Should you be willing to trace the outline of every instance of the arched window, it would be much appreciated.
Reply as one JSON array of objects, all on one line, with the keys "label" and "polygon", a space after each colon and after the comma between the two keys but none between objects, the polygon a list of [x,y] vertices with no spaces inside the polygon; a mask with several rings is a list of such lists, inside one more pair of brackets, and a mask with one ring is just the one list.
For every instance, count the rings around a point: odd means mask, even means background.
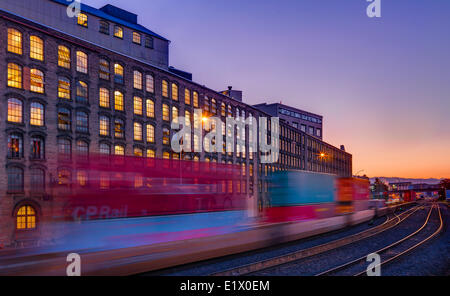
[{"label": "arched window", "polygon": [[31,69],[30,72],[30,91],[38,93],[44,93],[44,75],[42,71],[35,69]]},{"label": "arched window", "polygon": [[115,110],[122,111],[124,110],[124,103],[123,94],[119,91],[115,91],[114,94],[115,106]]},{"label": "arched window", "polygon": [[152,118],[156,117],[155,116],[154,102],[152,100],[148,99],[147,99],[146,103],[146,107],[147,117]]},{"label": "arched window", "polygon": [[76,143],[76,151],[78,156],[84,157],[84,158],[88,156],[89,152],[89,145],[86,141],[80,140],[79,139]]},{"label": "arched window", "polygon": [[199,97],[197,92],[195,90],[193,93],[193,106],[196,108],[200,107],[199,106]]},{"label": "arched window", "polygon": [[8,82],[7,80],[7,85],[10,87],[18,88],[22,88],[22,67],[16,64],[12,63],[8,63],[7,76]]},{"label": "arched window", "polygon": [[115,155],[117,155],[121,156],[125,155],[125,150],[124,146],[120,145],[115,145],[114,149]]},{"label": "arched window", "polygon": [[168,128],[163,128],[163,144],[165,145],[169,145],[170,143],[170,132]]},{"label": "arched window", "polygon": [[105,108],[109,108],[110,106],[110,93],[108,89],[104,88],[100,88],[99,91],[99,106]]},{"label": "arched window", "polygon": [[99,33],[100,31],[101,33],[109,35],[110,34],[109,23],[105,21],[100,21]]},{"label": "arched window", "polygon": [[77,111],[76,114],[76,130],[79,132],[84,133],[88,133],[89,129],[89,120],[88,115],[86,112],[82,111]]},{"label": "arched window", "polygon": [[23,121],[23,104],[21,100],[13,98],[9,98],[11,99],[8,99],[8,120],[9,122],[18,123],[22,123]]},{"label": "arched window", "polygon": [[22,33],[15,29],[9,28],[8,31],[8,45],[7,47],[9,52],[15,53],[18,54],[22,55]]},{"label": "arched window", "polygon": [[154,93],[154,77],[151,75],[146,75],[146,91],[150,93]]},{"label": "arched window", "polygon": [[24,188],[24,172],[22,168],[18,167],[10,167],[7,169],[8,183],[8,192],[23,192]]},{"label": "arched window", "polygon": [[115,131],[115,137],[118,138],[124,138],[124,132],[125,130],[124,121],[120,119],[115,119],[114,123]]},{"label": "arched window", "polygon": [[140,90],[142,90],[142,73],[138,71],[135,70],[133,73],[134,81],[134,88]]},{"label": "arched window", "polygon": [[132,37],[133,43],[141,45],[141,34],[137,32],[133,32]]},{"label": "arched window", "polygon": [[186,105],[190,105],[191,103],[190,90],[186,88],[185,91],[185,103]]},{"label": "arched window", "polygon": [[143,115],[143,103],[142,98],[135,96],[134,99],[134,114],[139,115]]},{"label": "arched window", "polygon": [[13,133],[8,135],[8,158],[17,159],[22,158],[23,156],[23,136],[17,133]]},{"label": "arched window", "polygon": [[178,123],[178,108],[174,106],[172,108],[172,121],[176,123]]},{"label": "arched window", "polygon": [[151,124],[147,124],[147,142],[150,143],[154,143],[155,141],[155,129],[153,125]]},{"label": "arched window", "polygon": [[45,139],[39,136],[33,136],[31,139],[31,158],[34,159],[44,159],[45,157]]},{"label": "arched window", "polygon": [[88,57],[86,53],[79,51],[78,50],[76,54],[77,56],[77,71],[83,73],[87,74],[88,72]]},{"label": "arched window", "polygon": [[154,42],[152,37],[148,36],[146,36],[145,41],[145,47],[152,49],[154,48]]},{"label": "arched window", "polygon": [[99,119],[99,132],[101,136],[109,136],[110,132],[110,121],[109,117],[105,116],[100,116]]},{"label": "arched window", "polygon": [[162,95],[163,97],[167,98],[169,97],[168,82],[166,80],[162,80]]},{"label": "arched window", "polygon": [[101,143],[99,148],[100,154],[106,155],[110,155],[111,151],[111,149],[110,145],[105,143]]},{"label": "arched window", "polygon": [[71,62],[70,51],[67,47],[60,45],[58,47],[58,66],[65,68],[70,69],[71,65]]},{"label": "arched window", "polygon": [[65,168],[60,168],[62,169],[58,169],[58,185],[68,186],[71,184],[71,180],[72,178],[70,170],[69,170]]},{"label": "arched window", "polygon": [[77,19],[77,24],[84,27],[88,27],[88,17],[87,15],[83,13],[79,13]]},{"label": "arched window", "polygon": [[134,122],[133,131],[134,129],[134,140],[137,141],[142,141],[143,139],[143,133],[142,124],[137,122]]},{"label": "arched window", "polygon": [[58,109],[58,129],[67,131],[70,130],[71,130],[71,111],[66,108],[61,107],[61,108]]},{"label": "arched window", "polygon": [[204,111],[209,112],[210,110],[210,102],[208,97],[206,96],[205,95],[204,102]]},{"label": "arched window", "polygon": [[191,124],[191,113],[187,110],[185,110],[185,124],[186,126],[190,126]]},{"label": "arched window", "polygon": [[114,66],[114,80],[116,83],[123,84],[124,82],[124,69],[121,65],[116,63]]},{"label": "arched window", "polygon": [[122,27],[116,25],[114,28],[114,36],[118,38],[123,39],[123,31]]},{"label": "arched window", "polygon": [[70,139],[60,138],[58,140],[58,153],[60,157],[65,158],[69,158],[71,157],[72,149],[72,145]]},{"label": "arched window", "polygon": [[43,169],[37,168],[32,168],[34,169],[30,169],[30,189],[34,192],[41,192],[45,191],[45,172]]},{"label": "arched window", "polygon": [[221,116],[226,116],[226,107],[225,103],[222,103],[221,106]]},{"label": "arched window", "polygon": [[172,83],[172,100],[177,101],[178,101],[178,86],[174,83]]},{"label": "arched window", "polygon": [[76,98],[78,103],[87,103],[88,101],[88,86],[85,82],[81,81],[78,81],[77,84],[77,96]]},{"label": "arched window", "polygon": [[70,100],[71,98],[71,85],[70,80],[64,77],[59,77],[58,82],[58,96],[59,98],[68,99]]},{"label": "arched window", "polygon": [[21,206],[18,210],[16,216],[16,226],[17,230],[31,230],[36,229],[36,212],[35,210],[32,206],[28,205],[24,205],[26,206]]},{"label": "arched window", "polygon": [[110,81],[110,65],[108,61],[104,59],[100,59],[99,64],[99,78]]},{"label": "arched window", "polygon": [[44,126],[44,106],[41,104],[37,102],[33,102],[31,103],[30,112],[30,124],[34,126]]},{"label": "arched window", "polygon": [[30,36],[30,57],[37,60],[42,61],[44,60],[44,43],[42,39],[36,36]]},{"label": "arched window", "polygon": [[162,106],[163,120],[166,121],[170,121],[170,115],[169,106],[167,104],[163,104]]}]

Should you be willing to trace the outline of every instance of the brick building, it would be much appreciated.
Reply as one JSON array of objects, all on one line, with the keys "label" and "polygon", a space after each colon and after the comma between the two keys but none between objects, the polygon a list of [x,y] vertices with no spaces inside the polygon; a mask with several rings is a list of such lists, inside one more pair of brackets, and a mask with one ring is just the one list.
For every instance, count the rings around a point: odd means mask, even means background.
[{"label": "brick building", "polygon": [[[245,173],[243,190],[255,208],[264,204],[264,194],[267,190],[266,179],[276,170],[297,169],[351,176],[352,168],[351,155],[285,123],[281,123],[280,154],[278,161],[272,164],[260,164],[260,155],[249,148],[249,129],[237,134],[245,137],[245,146],[236,147],[233,154],[224,150],[213,153],[197,152],[178,154],[172,151],[170,142],[174,132],[170,128],[171,120],[184,115],[192,125],[201,125],[204,118],[216,116],[225,121],[225,117],[271,117],[267,113],[224,94],[217,92],[192,81],[190,76],[168,66],[169,44],[168,40],[139,25],[135,15],[109,5],[99,10],[82,4],[82,14],[74,18],[66,17],[66,1],[46,0],[1,0],[0,5],[0,68],[4,74],[0,76],[0,132],[3,140],[0,148],[0,246],[17,247],[40,243],[41,234],[51,231],[44,222],[51,219],[55,206],[54,187],[79,178],[73,168],[77,166],[75,155],[87,155],[93,153],[179,159],[240,164]],[[203,109],[202,119],[195,116],[195,109]],[[192,147],[199,145],[199,140],[192,134]]]}]

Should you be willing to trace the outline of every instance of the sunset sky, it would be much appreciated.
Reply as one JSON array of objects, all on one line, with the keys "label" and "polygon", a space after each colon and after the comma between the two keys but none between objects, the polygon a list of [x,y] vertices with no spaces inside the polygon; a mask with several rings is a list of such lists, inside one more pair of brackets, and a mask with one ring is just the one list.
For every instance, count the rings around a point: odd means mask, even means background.
[{"label": "sunset sky", "polygon": [[170,65],[193,73],[195,81],[218,91],[226,89],[228,85],[244,91],[244,102],[251,104],[266,102],[279,102],[324,116],[324,140],[336,146],[344,144],[353,157],[354,172],[362,171],[369,176],[404,177],[413,178],[450,177],[450,0],[382,0],[382,15],[380,19],[368,18],[366,14],[367,0],[130,0],[84,0],[81,2],[98,8],[106,4],[112,4],[138,14],[140,23],[171,41]]}]

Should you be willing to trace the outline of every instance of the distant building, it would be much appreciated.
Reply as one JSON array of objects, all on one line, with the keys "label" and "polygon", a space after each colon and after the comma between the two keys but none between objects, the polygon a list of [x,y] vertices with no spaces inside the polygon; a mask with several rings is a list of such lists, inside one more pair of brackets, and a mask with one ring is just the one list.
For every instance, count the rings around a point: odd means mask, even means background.
[{"label": "distant building", "polygon": [[388,189],[390,190],[388,191],[397,191],[410,190],[412,185],[412,182],[397,182],[395,183],[389,183]]},{"label": "distant building", "polygon": [[275,103],[271,104],[264,103],[255,105],[253,106],[275,117],[279,117],[283,120],[288,124],[308,134],[323,140],[323,116],[304,111],[296,108],[292,107],[279,103]]},{"label": "distant building", "polygon": [[243,92],[238,90],[233,90],[231,85],[230,87],[229,85],[228,90],[224,91],[221,91],[222,94],[227,96],[235,100],[242,102],[243,94]]}]

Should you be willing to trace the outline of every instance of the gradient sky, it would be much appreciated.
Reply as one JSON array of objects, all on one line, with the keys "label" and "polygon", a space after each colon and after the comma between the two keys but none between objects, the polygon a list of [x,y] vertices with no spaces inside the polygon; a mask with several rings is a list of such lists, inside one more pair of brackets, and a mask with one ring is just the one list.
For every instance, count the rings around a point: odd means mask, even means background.
[{"label": "gradient sky", "polygon": [[266,102],[280,102],[324,116],[324,140],[334,145],[344,144],[353,157],[354,172],[362,171],[369,176],[404,177],[413,178],[450,177],[450,0],[382,0],[382,19],[368,18],[366,14],[366,0],[144,0],[81,0],[86,4],[99,8],[106,4],[112,4],[138,14],[140,23],[172,41],[170,48],[170,64],[193,73],[195,81],[218,91],[226,89],[228,85],[244,91],[244,102],[251,104]]}]

